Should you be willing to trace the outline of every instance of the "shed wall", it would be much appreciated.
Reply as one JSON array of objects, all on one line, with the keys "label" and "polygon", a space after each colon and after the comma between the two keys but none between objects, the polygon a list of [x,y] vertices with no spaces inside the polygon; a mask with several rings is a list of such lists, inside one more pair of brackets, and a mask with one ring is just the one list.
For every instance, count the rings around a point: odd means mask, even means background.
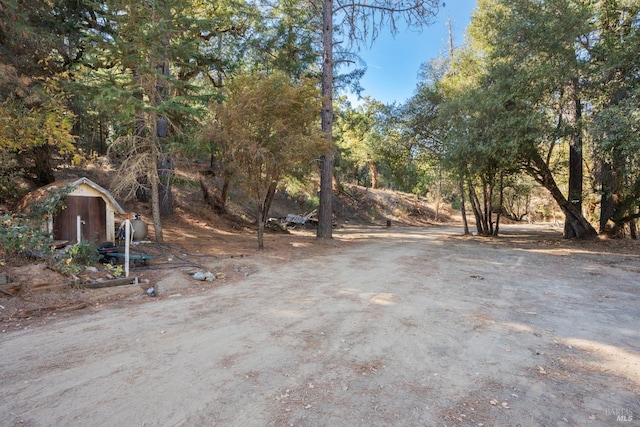
[{"label": "shed wall", "polygon": [[98,244],[107,241],[115,241],[115,213],[117,209],[109,199],[101,192],[89,185],[82,183],[72,190],[67,197],[67,208],[57,214],[50,226],[55,238],[59,240],[67,240],[74,243],[77,238],[77,216],[80,215],[82,221],[81,230],[83,239]]}]

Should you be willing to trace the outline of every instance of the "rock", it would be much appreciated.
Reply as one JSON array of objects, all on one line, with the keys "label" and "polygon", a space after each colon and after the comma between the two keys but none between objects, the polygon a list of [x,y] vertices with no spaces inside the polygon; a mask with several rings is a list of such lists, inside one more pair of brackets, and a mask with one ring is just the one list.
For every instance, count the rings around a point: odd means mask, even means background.
[{"label": "rock", "polygon": [[201,281],[213,281],[217,278],[215,274],[208,271],[197,271],[192,275],[193,279]]}]

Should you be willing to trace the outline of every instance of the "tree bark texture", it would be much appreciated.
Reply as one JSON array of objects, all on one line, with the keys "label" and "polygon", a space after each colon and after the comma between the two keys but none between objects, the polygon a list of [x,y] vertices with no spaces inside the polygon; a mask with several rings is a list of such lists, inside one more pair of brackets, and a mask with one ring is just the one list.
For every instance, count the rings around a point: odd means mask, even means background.
[{"label": "tree bark texture", "polygon": [[155,162],[151,162],[152,164],[152,170],[150,173],[151,182],[152,200],[152,213],[155,237],[157,242],[163,242],[163,233],[161,221],[159,195],[159,189],[157,164]]},{"label": "tree bark texture", "polygon": [[[141,110],[136,110],[134,117],[134,128],[133,130],[134,136],[139,143],[147,138],[147,122],[145,113]],[[136,190],[136,198],[139,202],[146,203],[149,201],[149,196],[147,188],[147,176],[141,176],[137,178],[139,184]],[[134,67],[133,72],[133,76],[137,90],[134,91],[133,95],[140,104],[144,98],[143,87],[143,80],[139,72],[137,67]]]},{"label": "tree bark texture", "polygon": [[629,222],[630,236],[631,238],[635,240],[637,239],[637,234],[638,236],[637,229],[637,219],[633,219]]},{"label": "tree bark texture", "polygon": [[[574,206],[577,211],[582,212],[583,172],[582,137],[582,132],[579,126],[582,113],[582,107],[578,92],[578,82],[575,78],[568,87],[566,92],[568,96],[567,121],[568,125],[573,129],[569,138],[569,164],[568,201]],[[565,238],[571,238],[578,237],[574,228],[571,224],[572,220],[569,218],[565,221],[564,234]]]},{"label": "tree bark texture", "polygon": [[167,217],[173,215],[174,211],[173,197],[172,192],[171,182],[174,172],[174,165],[170,155],[164,155],[160,161],[159,168],[158,168],[160,207],[160,212],[163,217]]},{"label": "tree bark texture", "polygon": [[224,173],[223,184],[220,197],[222,204],[223,209],[222,213],[226,213],[226,203],[228,196],[229,187],[231,180],[231,178],[233,174],[230,169],[226,168],[225,167]]},{"label": "tree bark texture", "polygon": [[265,198],[261,207],[261,211],[260,218],[263,223],[266,223],[268,219],[268,214],[274,198],[277,187],[277,181],[272,181],[269,186],[266,193]]},{"label": "tree bark texture", "polygon": [[503,177],[501,174],[500,178],[499,187],[499,201],[498,210],[496,216],[496,220],[495,227],[493,231],[493,236],[498,236],[499,232],[500,222],[502,210],[502,208],[504,201],[504,184]]},{"label": "tree bark texture", "polygon": [[472,207],[472,210],[474,214],[476,224],[476,228],[478,235],[482,235],[486,232],[483,227],[483,220],[481,212],[479,200],[476,193],[471,180],[472,179],[468,179],[467,184],[468,186],[470,203]]},{"label": "tree bark texture", "polygon": [[262,220],[258,220],[258,247],[259,251],[264,249],[264,232],[265,224]]},{"label": "tree bark texture", "polygon": [[260,211],[258,217],[258,249],[263,251],[264,247],[264,233],[265,225],[268,219],[268,214],[274,198],[277,187],[277,181],[273,180],[270,184],[265,195],[263,202],[260,207]]},{"label": "tree bark texture", "polygon": [[469,229],[468,222],[466,214],[465,197],[465,192],[463,182],[463,178],[459,178],[458,184],[460,195],[461,210],[461,214],[463,221],[463,233],[464,235],[468,235],[470,234]]},{"label": "tree bark texture", "polygon": [[[174,171],[174,165],[170,155],[165,155],[160,159],[159,170],[159,184],[160,212],[162,216],[167,217],[173,215],[174,211],[174,207],[171,182]],[[167,58],[163,58],[158,64],[156,68],[159,75],[163,76],[156,81],[155,94],[156,98],[155,103],[158,106],[167,101],[170,95],[170,88],[167,79],[170,75],[169,62]],[[158,115],[156,121],[156,130],[157,138],[161,144],[169,135],[169,122],[167,117],[162,115]],[[170,42],[168,38],[163,41],[163,45],[168,46]]]},{"label": "tree bark texture", "polygon": [[[324,135],[329,142],[328,147],[332,146],[333,108],[333,0],[323,0],[323,7],[322,11],[323,21],[322,35],[323,49],[322,80],[322,92],[321,127]],[[320,158],[320,196],[318,214],[317,238],[332,239],[332,213],[333,191],[332,187],[333,171],[333,150],[329,148]]]},{"label": "tree bark texture", "polygon": [[494,185],[491,179],[483,180],[483,198],[484,206],[483,223],[485,231],[484,235],[493,235],[494,233],[492,217],[492,213],[493,207],[492,208],[493,190]]}]

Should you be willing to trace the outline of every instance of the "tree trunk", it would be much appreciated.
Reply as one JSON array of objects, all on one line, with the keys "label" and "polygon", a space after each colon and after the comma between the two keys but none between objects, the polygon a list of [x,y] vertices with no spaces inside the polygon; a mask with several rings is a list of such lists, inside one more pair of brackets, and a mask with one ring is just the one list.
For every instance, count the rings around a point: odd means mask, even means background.
[{"label": "tree trunk", "polygon": [[223,213],[226,213],[226,203],[228,196],[228,192],[231,179],[231,178],[233,174],[230,169],[226,168],[225,167],[224,173],[224,177],[222,189],[220,198],[222,202],[223,208],[224,209]]},{"label": "tree trunk", "polygon": [[483,211],[481,211],[482,223],[484,231],[484,235],[491,235],[491,223],[490,200],[489,187],[488,183],[484,180],[482,180],[482,193],[483,197],[482,206]]},{"label": "tree trunk", "polygon": [[318,222],[317,237],[324,239],[332,239],[332,203],[333,199],[332,182],[332,176],[333,153],[327,153],[321,156],[321,179],[318,216]]},{"label": "tree trunk", "polygon": [[[264,233],[265,223],[261,220],[259,218],[258,223],[258,249],[260,250],[264,250]],[[262,214],[259,215],[262,216]]]},{"label": "tree trunk", "polygon": [[500,177],[499,192],[499,204],[498,211],[496,217],[496,223],[495,228],[493,231],[493,236],[498,236],[501,216],[503,203],[504,203],[504,185],[502,173]]},{"label": "tree trunk", "polygon": [[[161,221],[159,194],[159,189],[157,165],[154,160],[152,163],[152,169],[150,172],[151,187],[152,197],[151,196],[152,204],[152,215],[156,242],[163,242],[163,233]],[[154,159],[158,158],[154,155]]]},{"label": "tree trunk", "polygon": [[160,212],[163,217],[167,217],[173,215],[174,211],[173,197],[172,195],[171,180],[174,173],[174,167],[172,159],[168,155],[164,155],[160,162],[158,173],[159,175],[159,196]]},{"label": "tree trunk", "polygon": [[487,203],[487,186],[483,179],[482,184],[482,194],[483,196],[482,205],[478,205],[483,207],[480,208],[483,234],[487,234],[489,231],[489,220],[487,217],[488,208]]},{"label": "tree trunk", "polygon": [[[174,171],[174,167],[173,162],[169,155],[165,155],[160,159],[159,172],[159,182],[160,212],[162,216],[169,216],[173,215],[174,211],[171,183]],[[163,58],[156,66],[158,73],[161,77],[157,79],[155,90],[155,105],[160,106],[170,98],[170,89],[168,79],[170,75],[169,62],[167,58]],[[166,116],[161,115],[157,115],[156,122],[156,133],[159,143],[162,144],[169,135],[169,122]],[[163,46],[167,46],[171,43],[167,36],[162,42]]]},{"label": "tree trunk", "polygon": [[372,189],[377,189],[378,187],[378,170],[375,161],[371,160],[367,163],[369,163],[369,167],[371,175],[371,185]]},{"label": "tree trunk", "polygon": [[463,230],[464,235],[466,235],[470,234],[469,229],[466,213],[464,189],[463,180],[461,177],[458,182],[459,191],[460,191],[461,214],[463,221]]},{"label": "tree trunk", "polygon": [[470,202],[472,206],[472,210],[474,214],[476,225],[478,235],[483,235],[484,233],[482,217],[481,213],[480,204],[473,186],[471,179],[468,179],[468,185]]},{"label": "tree trunk", "polygon": [[[137,143],[141,145],[147,136],[147,128],[146,115],[143,110],[139,109],[134,113],[134,125],[133,134]],[[146,175],[144,175],[137,178],[138,186],[136,189],[136,198],[139,202],[146,203],[149,201],[148,186],[148,179]],[[137,67],[133,67],[133,77],[135,81],[136,88],[133,92],[133,95],[138,103],[142,103],[144,97],[143,82],[143,78],[141,77]]]},{"label": "tree trunk", "polygon": [[435,221],[438,221],[439,217],[441,204],[442,194],[442,161],[441,159],[438,165],[438,181],[436,198]]},{"label": "tree trunk", "polygon": [[601,210],[599,228],[600,233],[605,233],[608,221],[612,218],[614,211],[614,203],[613,196],[616,186],[612,171],[612,166],[610,162],[603,161],[600,168],[601,192]]},{"label": "tree trunk", "polygon": [[[581,210],[577,209],[575,205],[566,199],[557,185],[550,170],[538,152],[534,150],[531,157],[532,164],[526,167],[528,173],[539,183],[550,192],[556,202],[565,215],[565,230],[568,223],[572,231],[571,236],[580,239],[587,239],[597,236],[597,232],[583,216]],[[566,233],[563,237],[570,238]]]},{"label": "tree trunk", "polygon": [[[322,36],[323,52],[322,75],[322,92],[321,127],[329,147],[331,147],[332,141],[333,109],[333,0],[323,0],[322,16],[323,20]],[[321,156],[320,193],[317,234],[317,238],[332,239],[332,209],[333,193],[332,189],[333,169],[333,150],[330,148]]]},{"label": "tree trunk", "polygon": [[493,212],[494,210],[493,199],[495,187],[495,177],[492,177],[492,180],[490,185],[489,194],[489,216],[490,234],[492,235],[496,235],[496,233],[493,220]]},{"label": "tree trunk", "polygon": [[275,180],[270,183],[261,208],[261,213],[260,217],[263,223],[266,223],[268,219],[268,214],[274,198],[277,187],[277,183]]},{"label": "tree trunk", "polygon": [[630,233],[630,237],[635,240],[637,240],[637,219],[633,218],[629,223]]},{"label": "tree trunk", "polygon": [[260,207],[260,211],[258,217],[258,249],[263,251],[264,247],[264,233],[265,225],[268,219],[268,214],[274,198],[277,187],[277,181],[273,180],[270,184],[265,195],[265,197]]},{"label": "tree trunk", "polygon": [[[44,186],[54,182],[55,178],[53,171],[52,151],[50,145],[47,144],[33,147],[30,152],[34,164],[33,168],[35,184],[39,186]],[[30,161],[29,156],[23,156],[21,162],[26,162]]]},{"label": "tree trunk", "polygon": [[[582,208],[583,176],[582,133],[579,124],[581,118],[582,108],[578,93],[578,82],[575,78],[568,87],[567,92],[569,99],[569,105],[567,109],[567,124],[573,128],[572,132],[569,139],[569,178],[568,201],[574,206],[576,211],[581,212]],[[569,218],[565,221],[564,234],[565,238],[571,238],[578,237],[574,228],[571,224],[572,220]]]}]

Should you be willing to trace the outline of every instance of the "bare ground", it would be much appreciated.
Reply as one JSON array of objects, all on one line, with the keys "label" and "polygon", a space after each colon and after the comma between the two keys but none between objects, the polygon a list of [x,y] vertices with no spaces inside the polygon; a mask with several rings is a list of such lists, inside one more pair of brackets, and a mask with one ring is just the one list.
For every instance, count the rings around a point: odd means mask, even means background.
[{"label": "bare ground", "polygon": [[[454,227],[353,227],[336,230],[333,241],[317,242],[310,232],[268,236],[266,254],[251,249],[253,241],[208,229],[203,225],[195,241],[179,227],[168,227],[168,239],[176,243],[159,250],[153,268],[135,271],[158,287],[160,297],[150,298],[134,286],[119,287],[117,297],[102,290],[77,290],[86,309],[19,318],[20,308],[3,318],[0,342],[0,426],[574,426],[638,425],[640,417],[640,257],[636,243],[599,240],[586,245],[560,240],[557,231],[544,226],[504,227],[505,236],[495,239],[462,238]],[[212,282],[194,282],[185,272],[201,265],[226,277]],[[0,300],[7,311],[8,297]]]}]

